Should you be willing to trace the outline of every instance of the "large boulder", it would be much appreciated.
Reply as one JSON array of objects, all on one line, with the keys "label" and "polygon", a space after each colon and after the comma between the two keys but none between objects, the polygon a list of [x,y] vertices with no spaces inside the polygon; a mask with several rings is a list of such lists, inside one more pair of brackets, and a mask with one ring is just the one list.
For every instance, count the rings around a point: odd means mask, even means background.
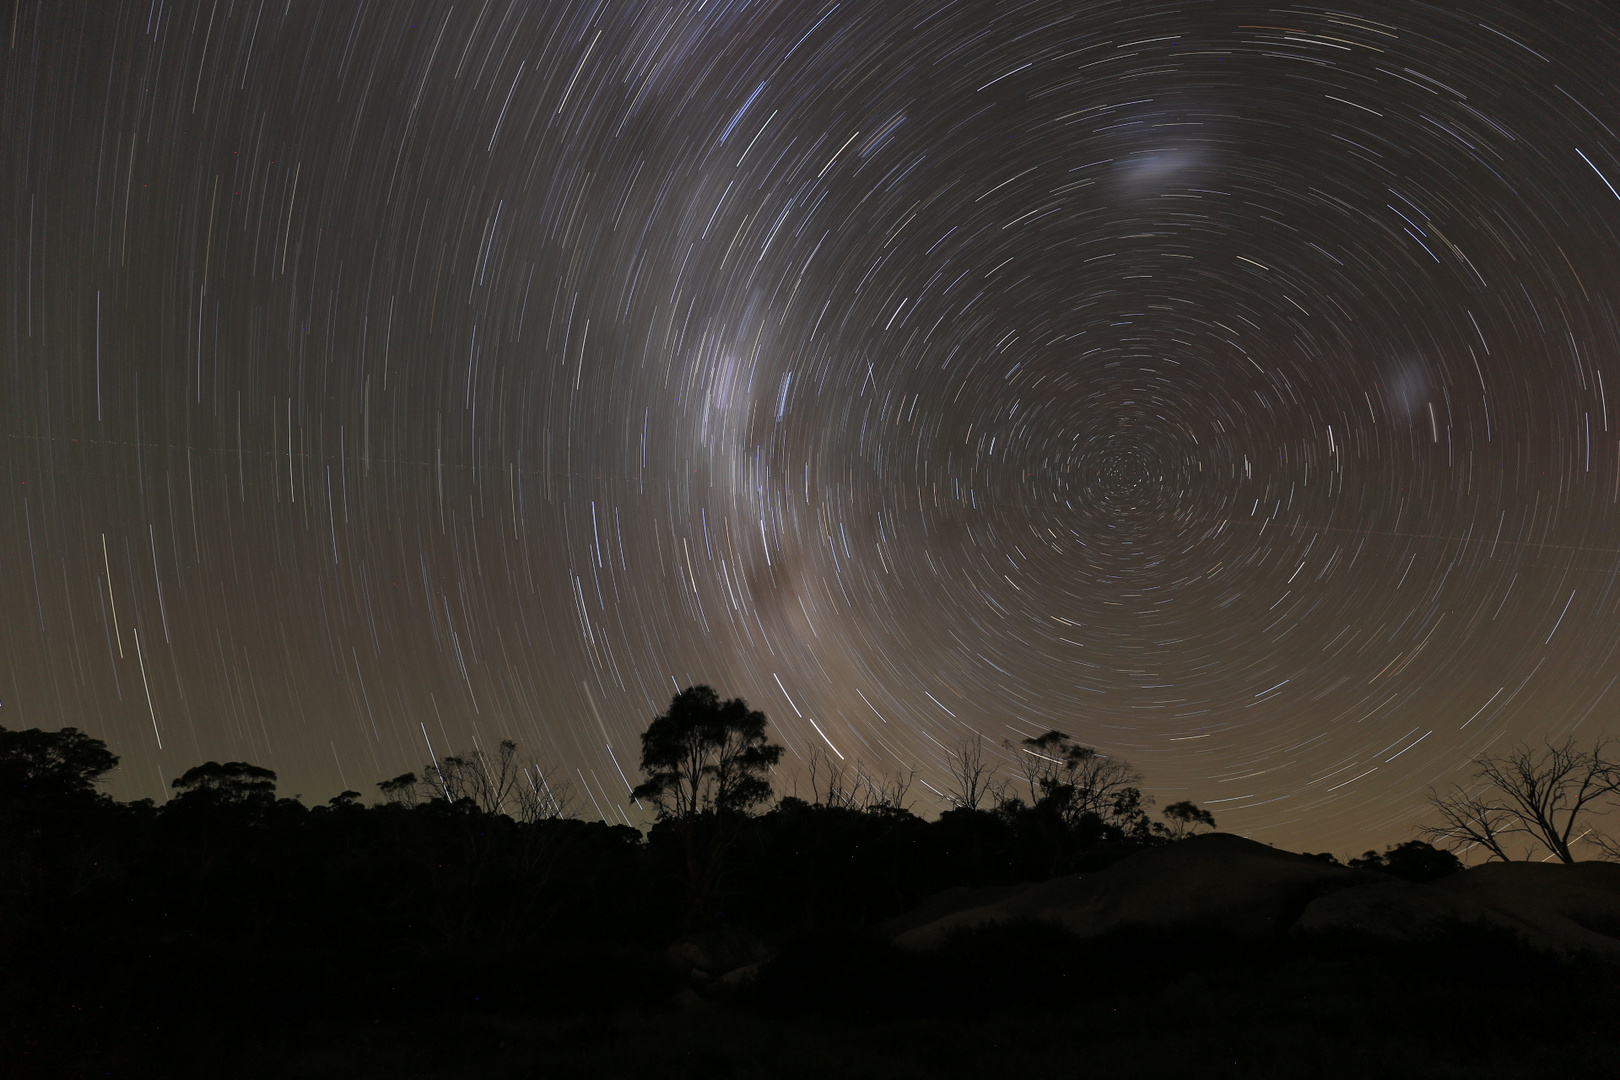
[{"label": "large boulder", "polygon": [[1348,931],[1399,941],[1420,941],[1450,927],[1471,925],[1510,931],[1539,949],[1566,954],[1582,953],[1620,959],[1620,864],[1489,863],[1422,885],[1384,875],[1336,866],[1229,834],[1214,833],[1137,853],[1100,872],[1004,889],[954,889],[937,896],[887,926],[897,944],[914,950],[938,947],[953,931],[987,925],[1034,921],[1054,924],[1083,938],[1123,930],[1214,933],[1253,938],[1284,933]]},{"label": "large boulder", "polygon": [[1420,940],[1447,926],[1474,925],[1510,930],[1537,948],[1550,952],[1596,954],[1620,959],[1620,865],[1601,863],[1556,864],[1515,862],[1484,864],[1421,886],[1388,879],[1321,896],[1307,907],[1294,927],[1297,932],[1350,930],[1376,937],[1408,941]]},{"label": "large boulder", "polygon": [[1549,941],[1562,952],[1586,951],[1620,959],[1620,864],[1602,862],[1554,863],[1487,863],[1435,882],[1430,887],[1526,925],[1535,936]]},{"label": "large boulder", "polygon": [[1326,894],[1379,880],[1378,875],[1328,864],[1312,857],[1286,852],[1233,834],[1212,833],[1136,853],[1103,871],[1058,879],[1018,889],[991,902],[956,910],[900,931],[894,941],[906,949],[927,949],[939,946],[952,931],[991,924],[1036,921],[1053,923],[1078,936],[1091,937],[1119,930],[1220,932],[1249,937],[1284,933],[1312,901]]},{"label": "large boulder", "polygon": [[[1441,928],[1459,925],[1479,925],[1509,930],[1527,937],[1534,937],[1529,927],[1515,919],[1484,907],[1463,895],[1386,876],[1381,880],[1369,882],[1320,896],[1308,905],[1290,930],[1296,934],[1348,931],[1392,940],[1414,942],[1431,936]],[[1552,943],[1538,940],[1534,943],[1546,947]]]},{"label": "large boulder", "polygon": [[1011,886],[953,887],[928,897],[917,907],[883,924],[880,928],[880,934],[894,941],[910,931],[960,913],[991,906],[1036,887],[1027,882]]}]

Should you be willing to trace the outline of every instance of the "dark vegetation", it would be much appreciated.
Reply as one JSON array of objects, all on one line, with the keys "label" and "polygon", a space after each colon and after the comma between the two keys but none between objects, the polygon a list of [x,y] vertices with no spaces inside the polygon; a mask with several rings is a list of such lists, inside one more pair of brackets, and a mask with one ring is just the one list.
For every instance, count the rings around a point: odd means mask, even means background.
[{"label": "dark vegetation", "polygon": [[[936,953],[908,954],[889,944],[879,927],[945,888],[1005,886],[1096,869],[1215,824],[1208,812],[1183,801],[1150,818],[1136,771],[1056,732],[1028,741],[1017,781],[1001,782],[976,743],[959,748],[952,809],[929,821],[905,809],[909,780],[818,759],[807,792],[773,801],[772,771],[782,752],[768,742],[764,716],[697,686],[679,695],[643,736],[642,783],[632,795],[658,817],[649,833],[574,817],[566,788],[512,745],[455,755],[380,784],[373,805],[351,790],[317,806],[277,796],[274,772],[241,762],[206,762],[175,780],[169,802],[116,803],[96,789],[117,758],[80,731],[0,731],[0,1074],[21,1077],[979,1076],[1038,1070],[1129,1076],[1465,1076],[1618,1075],[1613,971],[1551,960],[1509,939],[1462,928],[1413,948],[1334,939],[1256,944],[1182,934],[1083,941],[1036,923],[961,934]],[[1424,882],[1460,868],[1454,855],[1416,840],[1350,864]],[[751,979],[723,976],[752,964]]]}]

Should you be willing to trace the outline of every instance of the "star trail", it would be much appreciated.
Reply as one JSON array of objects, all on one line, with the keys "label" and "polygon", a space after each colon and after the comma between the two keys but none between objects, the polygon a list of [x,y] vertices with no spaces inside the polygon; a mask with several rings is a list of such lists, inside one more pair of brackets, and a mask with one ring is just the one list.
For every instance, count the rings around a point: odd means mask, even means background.
[{"label": "star trail", "polygon": [[916,810],[935,811],[949,747],[978,732],[994,747],[1056,727],[1139,766],[1161,803],[1191,797],[1233,830],[1284,846],[1354,850],[1408,836],[1428,787],[1462,780],[1470,756],[1519,741],[1612,731],[1620,628],[1620,375],[1615,256],[1620,235],[1619,34],[1603,5],[1123,3],[411,0],[16,1],[4,19],[0,404],[0,724],[84,728],[123,757],[113,793],[162,799],[169,780],[203,759],[255,761],[309,801],[372,785],[444,753],[511,737],[571,780],[587,815],[631,822],[639,733],[676,690],[701,681],[762,708],[787,751],[776,788],[789,791],[812,751],[918,778]]}]

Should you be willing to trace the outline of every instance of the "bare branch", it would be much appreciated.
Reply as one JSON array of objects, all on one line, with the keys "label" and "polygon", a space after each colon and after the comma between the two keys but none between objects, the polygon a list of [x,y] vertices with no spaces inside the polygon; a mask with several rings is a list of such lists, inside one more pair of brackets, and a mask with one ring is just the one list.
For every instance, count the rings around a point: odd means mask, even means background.
[{"label": "bare branch", "polygon": [[[571,790],[567,784],[554,779],[554,770],[547,770],[538,760],[521,760],[514,740],[502,740],[493,758],[479,749],[448,756],[424,767],[418,790],[424,797],[452,802],[469,801],[486,814],[505,814],[519,821],[530,822],[571,816]],[[385,790],[391,801],[396,801],[395,794]]]},{"label": "bare branch", "polygon": [[869,811],[877,809],[905,809],[905,799],[915,779],[915,769],[893,774],[886,771],[870,771],[860,759],[853,762],[832,759],[822,752],[813,748],[807,759],[806,770],[812,805],[840,807],[860,811]]},{"label": "bare branch", "polygon": [[954,807],[974,810],[991,801],[995,790],[997,765],[986,763],[984,755],[984,741],[982,736],[975,735],[964,737],[950,753],[950,773],[952,788],[946,795]]},{"label": "bare branch", "polygon": [[545,770],[536,762],[522,768],[521,782],[516,785],[513,793],[514,819],[525,823],[556,820],[572,817],[573,790],[571,784],[557,776],[557,770]]},{"label": "bare branch", "polygon": [[1423,826],[1418,830],[1427,839],[1455,850],[1466,850],[1474,846],[1484,847],[1491,856],[1502,861],[1512,861],[1504,845],[1511,836],[1524,830],[1507,807],[1483,797],[1455,787],[1443,795],[1431,791],[1429,802],[1443,822],[1438,826]]},{"label": "bare branch", "polygon": [[1442,824],[1422,828],[1423,835],[1456,847],[1483,846],[1494,858],[1511,861],[1507,838],[1518,836],[1529,839],[1528,855],[1541,848],[1565,863],[1576,862],[1575,844],[1585,842],[1606,853],[1614,850],[1614,842],[1591,827],[1590,818],[1606,813],[1603,804],[1616,794],[1620,771],[1610,754],[1608,741],[1599,741],[1590,751],[1576,747],[1571,738],[1557,745],[1549,741],[1539,748],[1523,744],[1502,755],[1476,758],[1474,778],[1481,787],[1473,793],[1455,787],[1443,795],[1431,792],[1430,801]]}]

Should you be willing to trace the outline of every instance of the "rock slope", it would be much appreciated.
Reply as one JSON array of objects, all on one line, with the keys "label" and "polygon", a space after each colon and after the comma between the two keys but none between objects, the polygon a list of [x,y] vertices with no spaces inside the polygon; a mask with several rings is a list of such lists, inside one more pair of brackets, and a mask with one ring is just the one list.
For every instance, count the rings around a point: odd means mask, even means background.
[{"label": "rock slope", "polygon": [[1414,940],[1441,926],[1460,922],[1492,926],[1517,933],[1539,948],[1562,953],[1593,953],[1620,960],[1620,864],[1581,863],[1570,866],[1539,863],[1485,864],[1425,886],[1330,864],[1229,834],[1214,833],[1134,854],[1103,871],[1010,889],[955,890],[935,898],[892,926],[896,943],[911,950],[938,947],[953,931],[987,924],[1035,921],[1054,923],[1083,938],[1124,930],[1225,933],[1242,937],[1348,930],[1399,940]]}]

